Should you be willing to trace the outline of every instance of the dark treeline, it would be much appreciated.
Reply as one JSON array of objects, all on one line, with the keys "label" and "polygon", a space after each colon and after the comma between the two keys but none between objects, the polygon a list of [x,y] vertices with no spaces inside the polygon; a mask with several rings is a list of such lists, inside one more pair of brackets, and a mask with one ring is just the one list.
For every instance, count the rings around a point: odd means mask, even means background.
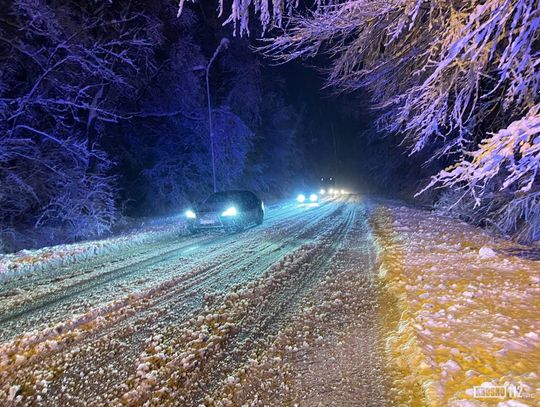
[{"label": "dark treeline", "polygon": [[370,192],[412,195],[431,172],[421,168],[422,159],[409,161],[395,138],[383,138],[375,131],[373,112],[366,95],[361,92],[339,96],[322,90],[324,74],[296,63],[275,67],[251,47],[261,44],[257,24],[253,24],[250,38],[238,38],[215,14],[215,2],[201,2],[188,6],[178,18],[176,4],[138,0],[100,1],[45,1],[17,0],[3,3],[0,19],[0,252],[101,237],[133,223],[130,218],[176,215],[182,213],[185,207],[204,198],[213,190],[205,74],[204,70],[223,38],[228,38],[228,48],[220,50],[210,70],[211,101],[216,155],[218,189],[247,188],[259,193],[264,199],[292,197],[301,184],[316,185],[317,177],[334,174],[343,185]]},{"label": "dark treeline", "polygon": [[[201,7],[193,7],[177,19],[175,5],[171,3],[123,0],[112,2],[15,0],[3,4],[0,28],[0,248],[7,251],[106,235],[123,216],[153,216],[179,213],[188,202],[199,200],[212,190],[205,78],[200,68],[206,66],[222,37],[230,33],[217,21],[210,21]],[[243,187],[278,197],[302,176],[302,156],[296,147],[303,120],[299,110],[287,103],[285,80],[273,70],[265,69],[245,39],[235,39],[218,56],[210,73],[218,181],[219,188]]]}]

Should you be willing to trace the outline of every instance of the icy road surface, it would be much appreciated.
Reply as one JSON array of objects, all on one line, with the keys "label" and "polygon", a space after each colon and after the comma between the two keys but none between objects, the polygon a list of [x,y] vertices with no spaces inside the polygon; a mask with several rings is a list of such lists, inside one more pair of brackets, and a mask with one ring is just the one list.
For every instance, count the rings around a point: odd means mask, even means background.
[{"label": "icy road surface", "polygon": [[161,241],[69,267],[22,276],[2,282],[0,293],[0,404],[33,405],[176,405],[180,406],[275,405],[388,405],[381,346],[377,287],[371,276],[374,260],[374,250],[364,204],[354,195],[312,206],[280,205],[269,209],[264,225],[235,234],[212,233]]}]

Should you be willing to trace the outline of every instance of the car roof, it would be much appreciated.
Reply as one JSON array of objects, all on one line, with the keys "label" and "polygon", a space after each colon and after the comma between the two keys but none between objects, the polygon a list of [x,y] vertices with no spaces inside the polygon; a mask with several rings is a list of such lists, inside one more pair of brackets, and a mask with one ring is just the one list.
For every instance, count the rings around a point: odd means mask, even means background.
[{"label": "car roof", "polygon": [[224,194],[253,194],[254,196],[254,193],[248,190],[225,190],[223,191],[218,191],[213,193],[212,195],[222,194],[226,195]]},{"label": "car roof", "polygon": [[258,199],[256,195],[252,192],[247,190],[224,190],[226,191],[221,191],[215,192],[208,196],[207,200],[213,197],[221,198],[236,197],[244,197],[248,196],[257,198]]}]

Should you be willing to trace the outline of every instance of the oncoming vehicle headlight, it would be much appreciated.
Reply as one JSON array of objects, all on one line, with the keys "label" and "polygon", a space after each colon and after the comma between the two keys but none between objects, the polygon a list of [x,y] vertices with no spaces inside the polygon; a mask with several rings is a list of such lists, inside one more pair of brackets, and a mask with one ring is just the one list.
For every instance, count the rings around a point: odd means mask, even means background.
[{"label": "oncoming vehicle headlight", "polygon": [[185,216],[190,219],[194,219],[196,218],[196,214],[192,210],[188,210],[185,212]]},{"label": "oncoming vehicle headlight", "polygon": [[334,189],[332,188],[330,188],[329,191],[330,194],[334,194]]},{"label": "oncoming vehicle headlight", "polygon": [[235,216],[237,215],[237,211],[235,207],[230,207],[222,213],[222,216],[226,217],[231,216]]},{"label": "oncoming vehicle headlight", "polygon": [[305,198],[306,199],[304,195],[303,194],[299,194],[297,197],[297,201],[300,203],[301,203],[305,202]]},{"label": "oncoming vehicle headlight", "polygon": [[318,196],[315,194],[311,194],[309,198],[311,202],[316,202],[318,200]]},{"label": "oncoming vehicle headlight", "polygon": [[325,189],[320,189],[320,195],[324,195],[326,193]]}]

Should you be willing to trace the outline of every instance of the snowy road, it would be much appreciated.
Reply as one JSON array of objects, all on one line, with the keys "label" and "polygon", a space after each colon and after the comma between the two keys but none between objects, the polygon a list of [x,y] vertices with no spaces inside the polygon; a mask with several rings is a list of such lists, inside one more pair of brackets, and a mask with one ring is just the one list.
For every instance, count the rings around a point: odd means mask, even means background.
[{"label": "snowy road", "polygon": [[[269,209],[264,225],[235,235],[210,234],[158,242],[79,265],[9,280],[0,290],[0,402],[8,400],[30,405],[141,405],[145,402],[156,405],[241,405],[256,393],[257,398],[277,390],[285,405],[291,400],[302,403],[303,393],[317,400],[317,390],[301,390],[306,384],[295,379],[293,374],[280,381],[277,373],[263,391],[251,382],[241,389],[246,377],[257,378],[257,373],[246,373],[273,352],[280,353],[271,360],[286,360],[287,348],[280,352],[278,344],[292,332],[307,333],[301,343],[304,347],[319,339],[326,329],[329,338],[337,335],[332,326],[343,326],[348,314],[365,325],[361,327],[348,322],[346,331],[362,329],[364,340],[371,353],[356,361],[357,365],[376,366],[382,372],[382,359],[378,353],[377,294],[370,277],[374,257],[364,205],[352,196],[312,206],[280,205]],[[379,379],[370,377],[368,385],[375,380],[368,405],[380,405],[386,395],[381,372]],[[312,323],[310,331],[303,324],[318,307],[317,315],[327,315],[323,323]],[[292,360],[275,369],[283,374],[293,365],[301,362]],[[365,382],[366,378],[347,377],[347,383]],[[346,292],[358,287],[358,296]],[[267,380],[260,375],[258,385]],[[329,354],[328,343],[321,343]],[[361,346],[353,341],[349,348]],[[327,305],[328,295],[333,301]]]}]

